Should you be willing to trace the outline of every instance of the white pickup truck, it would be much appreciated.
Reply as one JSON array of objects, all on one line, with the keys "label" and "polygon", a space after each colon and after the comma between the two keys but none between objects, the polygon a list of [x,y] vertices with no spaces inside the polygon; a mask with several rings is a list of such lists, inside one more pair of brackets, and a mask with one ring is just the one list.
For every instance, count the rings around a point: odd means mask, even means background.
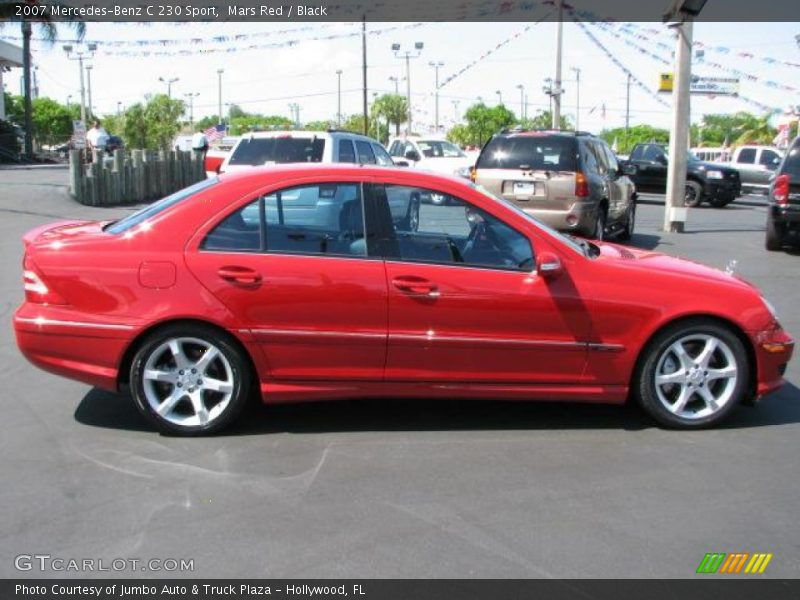
[{"label": "white pickup truck", "polygon": [[735,149],[730,162],[720,163],[726,166],[736,169],[739,173],[743,193],[761,192],[768,193],[771,178],[778,167],[783,157],[782,152],[777,148],[768,146],[746,145]]}]

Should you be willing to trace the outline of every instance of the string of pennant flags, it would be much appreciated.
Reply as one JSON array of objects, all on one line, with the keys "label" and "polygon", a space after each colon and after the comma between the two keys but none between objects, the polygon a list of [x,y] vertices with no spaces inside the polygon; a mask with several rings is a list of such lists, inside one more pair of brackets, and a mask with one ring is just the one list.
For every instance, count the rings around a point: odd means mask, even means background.
[{"label": "string of pennant flags", "polygon": [[[637,44],[627,40],[625,43],[639,52],[653,59],[666,66],[671,66],[672,62],[663,56],[656,54]],[[738,100],[757,108],[765,112],[772,113],[779,109],[777,109],[743,95],[738,92],[735,96]],[[594,27],[608,31],[598,23],[593,23]]]},{"label": "string of pennant flags", "polygon": [[589,29],[583,22],[575,19],[575,23],[586,35],[606,56],[613,64],[628,76],[630,76],[632,82],[639,88],[661,105],[668,108],[670,105],[648,86],[637,77],[609,51],[606,47]]}]

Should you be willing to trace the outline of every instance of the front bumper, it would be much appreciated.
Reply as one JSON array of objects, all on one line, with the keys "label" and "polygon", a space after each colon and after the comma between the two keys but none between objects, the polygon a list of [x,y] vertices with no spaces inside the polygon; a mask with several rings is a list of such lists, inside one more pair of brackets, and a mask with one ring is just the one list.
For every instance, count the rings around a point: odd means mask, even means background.
[{"label": "front bumper", "polygon": [[755,391],[758,398],[779,388],[785,383],[784,376],[787,366],[792,357],[795,344],[790,335],[777,325],[773,328],[756,333],[753,338],[757,361],[757,385]]},{"label": "front bumper", "polygon": [[135,336],[135,326],[125,323],[92,321],[88,315],[77,315],[65,308],[36,304],[24,303],[14,315],[13,324],[18,347],[23,355],[34,365],[46,371],[108,390],[113,391],[117,389],[119,365],[125,351]]},{"label": "front bumper", "polygon": [[720,197],[722,198],[737,197],[741,195],[741,182],[737,180],[733,181],[722,179],[718,180],[710,179],[706,181],[705,194],[709,197]]}]

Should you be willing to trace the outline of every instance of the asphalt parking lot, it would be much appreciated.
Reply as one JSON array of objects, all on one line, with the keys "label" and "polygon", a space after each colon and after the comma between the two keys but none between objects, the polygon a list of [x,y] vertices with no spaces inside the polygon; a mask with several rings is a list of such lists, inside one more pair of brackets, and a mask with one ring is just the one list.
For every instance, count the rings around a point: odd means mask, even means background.
[{"label": "asphalt parking lot", "polygon": [[[4,324],[0,333],[1,479],[0,577],[73,576],[77,573],[15,571],[14,556],[39,553],[64,558],[194,559],[194,571],[174,576],[311,578],[316,577],[410,578],[519,577],[691,577],[706,552],[773,552],[765,577],[800,577],[800,366],[796,357],[787,371],[789,384],[754,408],[739,408],[722,429],[689,433],[659,430],[633,407],[481,402],[367,401],[251,408],[232,431],[214,438],[184,439],[159,436],[139,417],[130,400],[41,372],[23,360],[14,343],[10,317],[22,298],[20,237],[27,229],[60,218],[113,218],[130,210],[80,207],[67,197],[65,169],[0,170],[0,302]],[[736,258],[740,274],[760,287],[777,308],[786,329],[800,337],[800,253],[764,251],[764,198],[748,196],[725,209],[692,209],[685,235],[659,232],[664,213],[659,197],[649,196],[640,205],[633,245],[694,259],[720,268]]]}]

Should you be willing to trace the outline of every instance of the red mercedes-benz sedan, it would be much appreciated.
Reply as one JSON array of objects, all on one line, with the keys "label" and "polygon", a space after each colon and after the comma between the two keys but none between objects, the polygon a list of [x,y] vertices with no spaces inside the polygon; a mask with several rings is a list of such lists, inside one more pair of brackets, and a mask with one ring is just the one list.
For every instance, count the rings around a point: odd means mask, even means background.
[{"label": "red mercedes-benz sedan", "polygon": [[410,170],[351,166],[285,165],[207,179],[115,222],[64,222],[38,228],[24,236],[24,303],[13,317],[19,348],[32,363],[46,370],[110,390],[129,387],[139,410],[161,430],[182,434],[214,433],[233,421],[254,389],[266,403],[362,397],[422,397],[511,399],[621,403],[632,397],[658,422],[669,427],[698,428],[718,423],[741,401],[751,401],[779,387],[794,345],[757,289],[733,275],[665,255],[565,237],[467,181]]}]

